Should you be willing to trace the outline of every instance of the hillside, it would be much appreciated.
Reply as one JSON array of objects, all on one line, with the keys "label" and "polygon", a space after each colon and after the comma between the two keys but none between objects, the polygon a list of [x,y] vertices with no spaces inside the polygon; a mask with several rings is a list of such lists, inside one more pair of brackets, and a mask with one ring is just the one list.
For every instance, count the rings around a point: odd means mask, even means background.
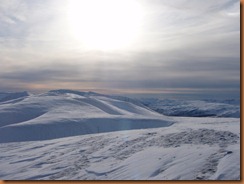
[{"label": "hillside", "polygon": [[160,180],[240,180],[240,119],[227,117],[169,117],[158,113],[145,106],[138,101],[124,97],[104,95],[91,92],[81,92],[69,90],[54,90],[46,93],[35,95],[19,95],[9,94],[2,95],[5,100],[0,103],[0,178],[4,180],[45,180],[49,179],[60,180]]},{"label": "hillside", "polygon": [[116,97],[111,98],[101,95],[93,93],[77,92],[69,90],[55,90],[44,94],[27,96],[18,101],[10,99],[4,103],[0,103],[0,142],[30,141],[39,140],[44,140],[78,135],[125,130],[151,128],[170,126],[173,123],[168,118],[159,114],[140,105],[140,106],[130,102],[114,98]]}]

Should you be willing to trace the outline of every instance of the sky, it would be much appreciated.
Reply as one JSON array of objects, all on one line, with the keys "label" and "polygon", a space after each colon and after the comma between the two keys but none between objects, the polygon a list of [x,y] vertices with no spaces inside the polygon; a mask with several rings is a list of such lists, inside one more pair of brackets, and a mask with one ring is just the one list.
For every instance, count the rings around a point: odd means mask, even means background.
[{"label": "sky", "polygon": [[208,0],[202,1],[194,0],[72,0],[0,0],[0,91],[22,91],[39,92],[54,89],[74,89],[84,91],[92,91],[110,93],[186,93],[194,92],[239,94],[240,88],[240,2],[236,0]]}]

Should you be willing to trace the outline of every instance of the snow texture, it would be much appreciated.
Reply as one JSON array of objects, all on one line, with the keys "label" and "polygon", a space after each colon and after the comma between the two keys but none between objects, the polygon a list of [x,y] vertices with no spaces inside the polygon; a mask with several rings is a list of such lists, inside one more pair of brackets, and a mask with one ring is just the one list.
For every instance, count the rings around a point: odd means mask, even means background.
[{"label": "snow texture", "polygon": [[[37,95],[27,93],[0,93],[0,99],[5,99],[0,102],[0,178],[4,180],[240,180],[240,119],[236,117],[169,117],[158,113],[142,105],[139,101],[124,97],[104,95],[91,92],[81,92],[69,90],[55,90]],[[219,102],[211,102],[217,106]]]}]

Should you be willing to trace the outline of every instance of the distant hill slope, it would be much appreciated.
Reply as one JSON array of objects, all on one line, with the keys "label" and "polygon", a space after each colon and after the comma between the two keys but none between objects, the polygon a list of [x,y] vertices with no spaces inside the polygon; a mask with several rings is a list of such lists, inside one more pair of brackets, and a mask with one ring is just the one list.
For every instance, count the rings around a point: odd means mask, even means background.
[{"label": "distant hill slope", "polygon": [[143,98],[145,99],[140,99],[141,103],[155,111],[164,115],[171,116],[195,117],[230,117],[239,118],[240,116],[240,101],[232,99],[230,100],[181,100],[165,99],[147,98]]},{"label": "distant hill slope", "polygon": [[23,92],[13,92],[5,93],[1,92],[0,95],[0,103],[2,102],[11,101],[9,100],[13,101],[20,100],[28,96],[30,96],[30,93],[29,93],[25,91]]}]

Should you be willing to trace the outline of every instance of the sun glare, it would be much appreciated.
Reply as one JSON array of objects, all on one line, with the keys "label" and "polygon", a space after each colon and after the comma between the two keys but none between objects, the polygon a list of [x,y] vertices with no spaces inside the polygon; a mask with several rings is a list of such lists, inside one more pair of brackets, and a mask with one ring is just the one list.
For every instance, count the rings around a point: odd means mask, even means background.
[{"label": "sun glare", "polygon": [[97,49],[107,50],[125,48],[129,46],[132,42],[136,40],[143,19],[143,10],[139,3],[133,0],[70,0],[68,8],[68,20],[71,33],[77,41],[88,48]]}]

